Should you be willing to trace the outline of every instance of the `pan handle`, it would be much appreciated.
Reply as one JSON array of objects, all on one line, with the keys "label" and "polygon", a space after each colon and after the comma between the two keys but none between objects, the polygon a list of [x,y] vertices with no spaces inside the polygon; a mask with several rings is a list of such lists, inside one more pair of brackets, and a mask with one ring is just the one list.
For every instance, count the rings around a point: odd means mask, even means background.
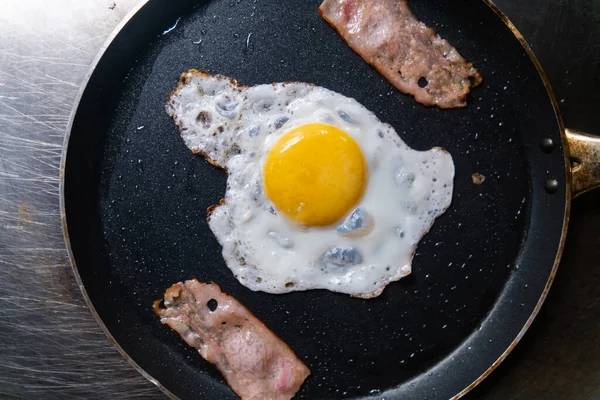
[{"label": "pan handle", "polygon": [[584,133],[568,129],[565,129],[566,136],[569,144],[572,178],[572,197],[576,197],[581,194],[587,191],[600,186],[600,137],[594,136]]}]

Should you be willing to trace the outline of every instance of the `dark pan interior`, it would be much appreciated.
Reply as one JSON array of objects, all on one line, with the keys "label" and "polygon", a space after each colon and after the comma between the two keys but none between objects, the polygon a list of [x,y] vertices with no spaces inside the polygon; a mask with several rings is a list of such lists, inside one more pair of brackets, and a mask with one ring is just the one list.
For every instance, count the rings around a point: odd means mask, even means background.
[{"label": "dark pan interior", "polygon": [[[168,390],[182,398],[235,398],[216,370],[151,313],[151,304],[173,283],[194,277],[214,281],[239,300],[297,352],[313,372],[299,393],[300,398],[356,398],[372,396],[389,398],[438,399],[454,396],[485,372],[510,345],[530,317],[549,279],[562,234],[567,193],[564,154],[557,117],[540,76],[522,46],[500,18],[482,1],[441,2],[436,0],[415,0],[410,3],[420,19],[435,29],[480,69],[485,81],[473,91],[466,109],[446,110],[425,107],[397,91],[355,54],[317,13],[319,0],[268,1],[264,0],[190,1],[152,0],[135,15],[109,47],[92,76],[79,105],[69,141],[65,174],[65,202],[69,236],[78,271],[90,300],[108,330],[129,356]],[[223,198],[227,174],[189,152],[180,139],[176,127],[164,111],[164,103],[182,71],[192,68],[228,75],[247,85],[284,81],[307,81],[355,98],[385,122],[392,124],[407,143],[419,150],[441,145],[452,154],[456,167],[455,192],[452,205],[418,246],[411,276],[389,286],[378,299],[363,300],[321,290],[278,295],[249,291],[235,280],[222,259],[221,249],[206,223],[206,208]],[[543,188],[548,178],[558,179],[558,192],[549,195]],[[555,149],[547,153],[539,148],[543,137],[553,138]],[[482,185],[474,185],[471,176],[477,172],[487,177]]]}]

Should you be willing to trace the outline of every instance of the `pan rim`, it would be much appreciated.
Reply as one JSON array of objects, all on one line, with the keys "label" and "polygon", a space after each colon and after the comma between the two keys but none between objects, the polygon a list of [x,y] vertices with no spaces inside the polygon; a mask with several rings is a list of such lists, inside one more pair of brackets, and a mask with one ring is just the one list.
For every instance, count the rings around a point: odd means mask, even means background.
[{"label": "pan rim", "polygon": [[523,327],[515,338],[508,347],[488,369],[468,386],[459,393],[452,397],[450,400],[458,400],[473,389],[493,372],[507,357],[521,340],[532,324],[544,303],[552,285],[558,269],[564,248],[568,227],[572,195],[572,175],[569,168],[570,158],[569,146],[561,113],[555,96],[547,76],[535,54],[523,36],[510,20],[498,7],[492,0],[483,0],[496,14],[505,24],[519,41],[521,45],[533,63],[545,87],[552,104],[561,135],[564,156],[566,191],[565,207],[562,231],[560,240],[552,269],[542,293],[536,305]]},{"label": "pan rim", "polygon": [[[147,372],[129,356],[112,335],[97,312],[82,281],[73,253],[68,230],[65,203],[65,170],[69,143],[75,118],[85,91],[92,75],[110,45],[123,29],[131,20],[151,0],[140,0],[126,15],[114,29],[96,55],[83,79],[70,113],[61,152],[61,160],[59,170],[59,205],[62,231],[73,274],[80,291],[92,315],[104,333],[112,344],[123,357],[127,361],[145,378],[156,386],[171,399],[180,399],[158,380]],[[450,398],[450,400],[458,400],[472,390],[493,372],[506,358],[513,350],[523,337],[532,324],[546,299],[557,272],[564,248],[568,227],[572,195],[572,175],[568,167],[570,157],[568,141],[565,133],[565,129],[559,107],[551,86],[541,65],[530,46],[519,31],[505,14],[498,7],[492,0],[482,0],[505,24],[517,39],[534,65],[540,76],[552,105],[562,139],[564,157],[566,190],[565,206],[562,230],[552,269],[543,291],[527,321],[517,335],[503,353],[476,379],[460,392]]]},{"label": "pan rim", "polygon": [[74,101],[69,117],[61,152],[61,160],[59,170],[59,205],[62,231],[72,270],[78,287],[92,315],[110,342],[127,362],[139,373],[145,378],[152,383],[170,398],[178,400],[178,398],[156,379],[147,372],[129,356],[112,335],[97,312],[89,296],[79,273],[72,249],[67,223],[65,200],[65,172],[68,147],[76,114],[86,89],[93,73],[103,57],[108,48],[113,41],[130,21],[150,0],[139,0],[117,25],[101,47],[85,75]]}]

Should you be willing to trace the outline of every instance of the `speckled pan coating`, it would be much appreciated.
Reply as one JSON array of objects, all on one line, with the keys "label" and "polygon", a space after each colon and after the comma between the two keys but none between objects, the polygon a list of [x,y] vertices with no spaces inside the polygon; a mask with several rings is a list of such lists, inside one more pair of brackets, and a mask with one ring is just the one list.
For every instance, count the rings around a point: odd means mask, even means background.
[{"label": "speckled pan coating", "polygon": [[[455,110],[428,109],[398,91],[354,53],[316,11],[321,0],[259,1],[171,1],[150,1],[117,36],[92,75],[74,120],[65,167],[65,202],[68,231],[79,274],[92,304],[115,340],[137,364],[173,394],[182,398],[235,398],[214,369],[152,315],[151,304],[171,283],[187,279],[213,280],[251,310],[304,360],[313,373],[298,394],[299,398],[337,398],[436,399],[453,397],[489,370],[521,333],[553,275],[555,259],[562,246],[563,225],[568,208],[567,182],[560,127],[544,83],[520,42],[484,1],[442,2],[435,0],[414,0],[411,4],[416,16],[461,50],[462,56],[475,63],[486,80],[470,97],[467,108]],[[417,249],[413,276],[389,286],[378,299],[361,300],[320,290],[279,296],[251,292],[238,284],[222,261],[220,247],[205,222],[206,206],[220,202],[227,174],[187,150],[163,106],[180,73],[192,67],[231,76],[249,85],[282,81],[307,81],[355,98],[384,121],[391,123],[411,148],[426,149],[438,144],[451,152],[456,166],[455,194],[452,205]],[[550,136],[557,145],[550,154],[540,151],[541,138]],[[543,188],[548,178],[558,179],[558,190],[550,196]],[[472,184],[474,172],[487,177],[481,185]]]}]

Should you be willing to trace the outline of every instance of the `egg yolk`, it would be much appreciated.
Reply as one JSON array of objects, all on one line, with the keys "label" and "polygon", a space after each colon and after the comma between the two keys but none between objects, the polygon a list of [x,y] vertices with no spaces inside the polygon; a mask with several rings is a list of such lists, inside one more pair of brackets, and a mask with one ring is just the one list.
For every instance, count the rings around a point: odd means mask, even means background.
[{"label": "egg yolk", "polygon": [[297,127],[285,133],[275,142],[267,156],[264,168],[264,183],[266,194],[279,210],[289,218],[303,225],[310,226],[325,226],[335,223],[345,216],[361,199],[366,185],[367,165],[358,144],[345,132],[335,127],[319,123],[314,123]]}]

